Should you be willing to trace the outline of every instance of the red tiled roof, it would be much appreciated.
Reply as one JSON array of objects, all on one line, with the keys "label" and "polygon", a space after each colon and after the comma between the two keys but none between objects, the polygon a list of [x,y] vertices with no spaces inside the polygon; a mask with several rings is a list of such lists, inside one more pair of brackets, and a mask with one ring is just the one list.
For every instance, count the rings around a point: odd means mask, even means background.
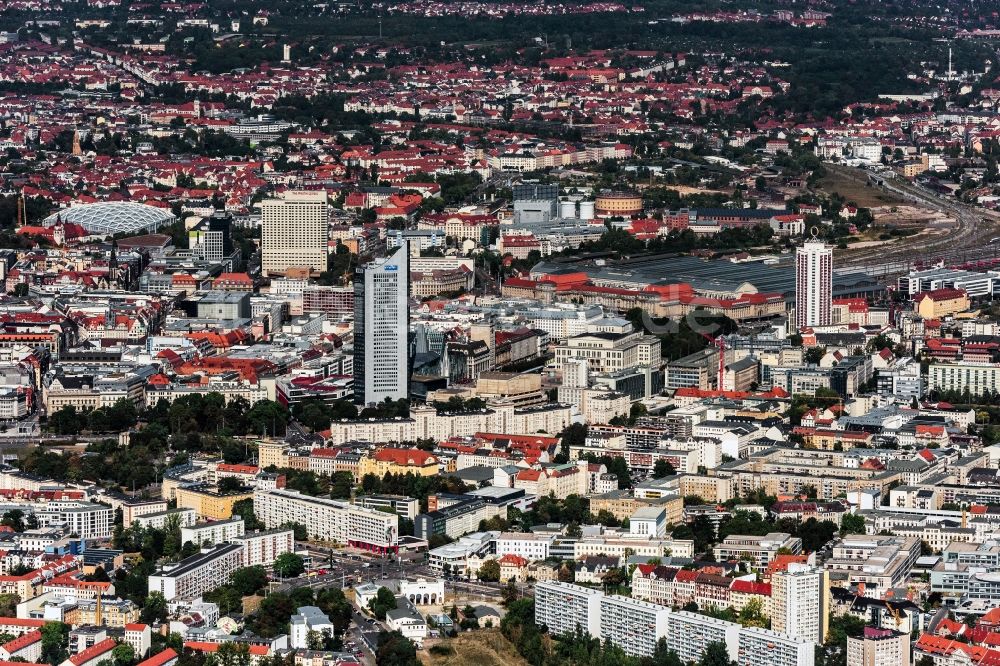
[{"label": "red tiled roof", "polygon": [[0,617],[0,627],[8,626],[17,627],[23,627],[40,628],[45,624],[45,620],[26,619],[11,617]]},{"label": "red tiled roof", "polygon": [[438,463],[437,459],[432,455],[419,449],[385,448],[375,452],[374,459],[380,462],[389,462],[403,466],[425,466]]},{"label": "red tiled roof", "polygon": [[24,634],[4,644],[3,648],[7,653],[12,655],[20,650],[33,644],[41,640],[42,636],[41,631],[37,629]]},{"label": "red tiled roof", "polygon": [[[204,642],[198,642],[192,641],[183,643],[185,648],[189,648],[195,651],[202,652],[213,653],[217,651],[221,645],[220,643]],[[249,645],[249,654],[256,656],[267,656],[270,652],[269,647],[264,645]]]},{"label": "red tiled roof", "polygon": [[108,638],[77,654],[70,657],[68,660],[76,666],[80,666],[99,657],[104,654],[113,650],[117,644],[115,640]]},{"label": "red tiled roof", "polygon": [[178,658],[177,654],[172,648],[168,648],[139,663],[137,666],[163,666],[169,662]]},{"label": "red tiled roof", "polygon": [[771,596],[771,585],[767,583],[759,583],[752,581],[737,579],[732,582],[731,591],[766,596]]},{"label": "red tiled roof", "polygon": [[251,465],[233,464],[219,463],[217,466],[217,471],[237,473],[240,474],[256,474],[259,472],[259,468]]}]

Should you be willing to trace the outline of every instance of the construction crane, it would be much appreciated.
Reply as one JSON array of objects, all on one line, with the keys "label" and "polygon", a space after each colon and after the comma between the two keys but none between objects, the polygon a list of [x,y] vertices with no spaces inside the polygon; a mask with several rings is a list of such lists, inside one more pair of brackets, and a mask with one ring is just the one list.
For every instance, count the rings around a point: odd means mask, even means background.
[{"label": "construction crane", "polygon": [[895,622],[896,629],[898,630],[902,622],[901,614],[898,608],[892,605],[887,599],[886,606],[893,618]]}]

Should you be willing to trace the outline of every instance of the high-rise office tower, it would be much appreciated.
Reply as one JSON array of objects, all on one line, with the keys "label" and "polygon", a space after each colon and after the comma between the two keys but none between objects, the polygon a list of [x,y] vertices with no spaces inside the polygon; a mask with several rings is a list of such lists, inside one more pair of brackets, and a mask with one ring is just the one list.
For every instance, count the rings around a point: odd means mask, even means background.
[{"label": "high-rise office tower", "polygon": [[791,563],[786,571],[776,571],[772,576],[772,629],[780,633],[809,640],[819,644],[824,643],[828,627],[828,614],[830,610],[828,573],[824,570],[811,565]]},{"label": "high-rise office tower", "polygon": [[832,248],[821,242],[813,240],[805,243],[796,253],[796,327],[829,325],[831,321],[832,287]]},{"label": "high-rise office tower", "polygon": [[232,215],[224,211],[216,211],[210,216],[203,219],[188,231],[189,241],[189,248],[197,255],[208,261],[217,262],[227,262],[229,271],[237,268],[241,258],[239,252],[239,248],[235,248],[232,239]]},{"label": "high-rise office tower", "polygon": [[409,359],[409,258],[408,245],[406,241],[389,257],[376,260],[356,270],[354,286],[355,301],[354,314],[354,387],[355,403],[365,405],[381,402],[388,398],[394,400],[406,398],[408,394],[410,366]]},{"label": "high-rise office tower", "polygon": [[265,200],[261,203],[262,251],[262,274],[267,275],[284,275],[291,269],[308,269],[311,273],[326,270],[328,250],[328,219],[327,196],[325,191],[288,191],[282,198]]}]

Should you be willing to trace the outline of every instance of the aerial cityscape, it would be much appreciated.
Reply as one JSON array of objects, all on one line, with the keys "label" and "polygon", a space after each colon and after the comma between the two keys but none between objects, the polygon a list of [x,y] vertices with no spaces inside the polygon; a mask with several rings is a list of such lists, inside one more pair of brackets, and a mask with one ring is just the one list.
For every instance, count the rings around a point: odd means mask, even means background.
[{"label": "aerial cityscape", "polygon": [[0,666],[1000,666],[1000,1],[904,0],[374,0],[370,3],[237,0],[0,0]]}]

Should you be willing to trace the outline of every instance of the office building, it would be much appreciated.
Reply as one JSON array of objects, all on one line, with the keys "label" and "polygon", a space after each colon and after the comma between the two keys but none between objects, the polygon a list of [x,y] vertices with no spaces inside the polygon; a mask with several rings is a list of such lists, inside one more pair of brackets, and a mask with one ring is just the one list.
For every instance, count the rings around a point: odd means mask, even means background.
[{"label": "office building", "polygon": [[302,291],[302,312],[307,313],[323,313],[328,321],[338,321],[346,317],[354,316],[354,290],[350,287],[328,286],[307,286]]},{"label": "office building", "polygon": [[390,511],[406,519],[413,520],[419,512],[419,500],[411,497],[398,495],[363,495],[355,498],[354,503],[365,508],[379,509],[385,511]]},{"label": "office building", "polygon": [[444,535],[453,539],[475,531],[478,527],[481,521],[490,519],[505,512],[501,507],[487,502],[482,499],[471,497],[427,513],[417,515],[414,520],[414,534],[417,538],[429,540],[433,535]]},{"label": "office building", "polygon": [[796,304],[795,308],[796,324],[798,328],[810,326],[828,326],[832,320],[832,263],[833,255],[832,248],[821,242],[815,240],[806,242],[796,253]]},{"label": "office building", "polygon": [[226,263],[227,270],[234,270],[240,263],[240,249],[235,247],[232,241],[232,214],[224,211],[217,211],[210,216],[201,220],[188,231],[189,247],[193,254],[207,261],[218,263]]},{"label": "office building", "polygon": [[255,514],[269,530],[290,522],[302,524],[311,538],[344,544],[380,553],[397,551],[398,542],[398,525],[399,517],[395,514],[358,506],[341,501],[305,495],[291,490],[276,489],[255,492],[253,497]]},{"label": "office building", "polygon": [[407,398],[409,386],[409,261],[408,248],[405,243],[391,255],[359,268],[355,277],[354,375],[355,403],[365,405]]},{"label": "office building", "polygon": [[784,571],[776,571],[771,577],[772,603],[772,629],[786,635],[806,639],[821,645],[825,640],[828,627],[827,622],[829,611],[829,577],[827,571],[808,565],[793,563]]},{"label": "office building", "polygon": [[779,551],[797,554],[802,552],[802,542],[800,538],[794,537],[787,533],[774,532],[762,536],[752,535],[731,535],[726,538],[714,548],[714,554],[717,561],[747,561],[751,569],[759,572],[765,570],[770,562],[775,558]]},{"label": "office building", "polygon": [[847,642],[847,666],[910,666],[911,660],[910,638],[908,634],[886,629],[870,627],[865,627],[863,636],[858,638],[848,637]]},{"label": "office building", "polygon": [[546,626],[551,636],[556,636],[575,631],[577,627],[594,637],[600,636],[601,608],[601,601],[604,595],[601,591],[558,581],[542,581],[535,586],[535,624]]},{"label": "office building", "polygon": [[156,591],[161,593],[168,602],[174,599],[192,600],[228,581],[231,573],[242,566],[242,546],[238,544],[223,544],[187,558],[174,565],[169,565],[149,577],[149,592]]},{"label": "office building", "polygon": [[291,269],[305,269],[311,272],[319,272],[327,269],[328,219],[326,191],[291,191],[285,193],[282,199],[268,199],[261,203],[261,270],[264,275],[284,275]]}]

